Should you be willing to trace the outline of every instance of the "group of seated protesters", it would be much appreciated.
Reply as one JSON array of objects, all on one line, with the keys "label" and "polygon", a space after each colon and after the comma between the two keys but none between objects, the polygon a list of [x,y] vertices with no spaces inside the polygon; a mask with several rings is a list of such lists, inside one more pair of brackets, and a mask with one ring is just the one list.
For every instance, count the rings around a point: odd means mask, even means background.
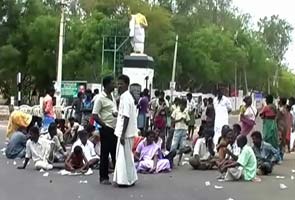
[{"label": "group of seated protesters", "polygon": [[[65,168],[70,171],[77,171],[84,172],[89,168],[99,168],[100,142],[99,134],[91,124],[84,127],[80,126],[73,118],[68,119],[69,123],[66,125],[64,119],[57,119],[52,123],[49,126],[46,132],[40,133],[40,129],[38,125],[29,118],[28,119],[26,125],[18,123],[12,123],[14,128],[13,132],[9,134],[8,140],[9,139],[6,150],[6,157],[10,159],[21,158],[25,158],[24,164],[18,169],[25,169],[30,159],[32,159],[36,169],[40,169],[49,170],[53,168],[53,163],[58,162],[65,162]],[[67,147],[70,148],[67,152]]]},{"label": "group of seated protesters", "polygon": [[[6,150],[6,155],[8,159],[25,158],[24,165],[17,168],[21,169],[25,169],[30,159],[32,159],[36,169],[41,169],[48,170],[53,169],[53,162],[65,162],[65,169],[72,172],[77,171],[84,173],[90,168],[99,168],[100,139],[98,131],[94,126],[90,125],[83,127],[74,120],[74,118],[69,118],[67,126],[65,120],[59,119],[49,125],[47,132],[41,133],[36,119],[28,118],[26,125],[13,126],[14,130],[9,136],[9,140]],[[213,134],[202,125],[200,126],[197,139],[193,143],[193,148],[192,156],[189,161],[190,165],[195,169],[201,170],[218,169],[221,174],[219,178],[226,180],[239,180],[241,179],[249,181],[254,179],[256,174],[263,175],[271,174],[274,165],[279,162],[280,158],[279,151],[263,140],[260,132],[254,131],[251,135],[254,146],[250,147],[246,136],[241,134],[241,128],[237,123],[231,128],[226,125],[222,128],[222,134],[215,147],[212,138]],[[178,144],[178,150],[172,147],[170,152],[165,148],[162,147],[163,140],[160,136],[160,130],[157,129],[144,132],[144,137],[135,137],[134,142],[133,151],[138,173],[158,173],[171,171],[173,167],[173,161],[176,155],[179,154],[179,164],[181,156],[185,149],[183,145]],[[66,151],[68,146],[71,151]]]},{"label": "group of seated protesters", "polygon": [[193,154],[189,162],[193,169],[206,170],[216,167],[221,174],[218,178],[228,181],[235,180],[243,180],[250,181],[255,179],[256,175],[267,175],[271,173],[274,165],[278,163],[280,159],[279,151],[277,150],[268,143],[262,140],[262,134],[258,131],[252,132],[251,136],[253,143],[252,148],[249,143],[247,136],[240,134],[241,130],[240,125],[234,124],[232,129],[226,125],[222,128],[222,134],[215,148],[210,133],[207,133],[205,129],[201,127],[198,135],[199,135],[194,146]]}]

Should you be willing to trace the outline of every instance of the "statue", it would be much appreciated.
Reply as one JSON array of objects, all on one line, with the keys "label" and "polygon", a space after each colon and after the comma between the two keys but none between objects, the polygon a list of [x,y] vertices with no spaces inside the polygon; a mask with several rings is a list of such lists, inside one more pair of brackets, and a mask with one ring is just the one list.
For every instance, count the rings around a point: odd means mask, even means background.
[{"label": "statue", "polygon": [[145,28],[148,26],[147,21],[145,16],[140,13],[138,13],[134,15],[131,15],[131,19],[129,22],[129,27],[130,31],[129,35],[131,39],[131,44],[133,48],[134,53],[139,53],[143,54],[144,52],[145,33]]}]

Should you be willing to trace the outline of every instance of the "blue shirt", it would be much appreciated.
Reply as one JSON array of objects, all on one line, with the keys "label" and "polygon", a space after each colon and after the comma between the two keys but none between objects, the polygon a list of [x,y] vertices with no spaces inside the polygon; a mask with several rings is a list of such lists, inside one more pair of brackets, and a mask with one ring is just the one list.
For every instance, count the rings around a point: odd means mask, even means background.
[{"label": "blue shirt", "polygon": [[19,131],[17,131],[12,134],[12,135],[6,149],[6,157],[10,159],[13,159],[17,157],[21,152],[25,150],[26,146],[26,142],[27,140],[26,135]]},{"label": "blue shirt", "polygon": [[280,159],[280,154],[278,150],[276,149],[270,144],[266,142],[262,141],[260,148],[256,147],[255,145],[252,147],[255,154],[256,158],[258,162],[278,162]]}]

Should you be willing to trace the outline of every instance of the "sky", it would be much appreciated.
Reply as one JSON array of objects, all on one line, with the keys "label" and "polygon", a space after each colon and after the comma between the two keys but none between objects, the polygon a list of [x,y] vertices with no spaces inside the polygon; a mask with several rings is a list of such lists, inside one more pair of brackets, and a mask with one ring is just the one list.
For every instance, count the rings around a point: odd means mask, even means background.
[{"label": "sky", "polygon": [[[295,28],[295,17],[294,13],[295,1],[293,0],[233,0],[234,5],[238,7],[243,13],[247,13],[251,14],[252,18],[252,23],[255,24],[259,19],[265,17],[263,16],[279,15],[279,17],[285,19]],[[285,56],[285,60],[284,63],[287,63],[289,67],[293,72],[294,74],[295,70],[295,31],[293,31],[292,34],[292,40],[293,40]]]}]

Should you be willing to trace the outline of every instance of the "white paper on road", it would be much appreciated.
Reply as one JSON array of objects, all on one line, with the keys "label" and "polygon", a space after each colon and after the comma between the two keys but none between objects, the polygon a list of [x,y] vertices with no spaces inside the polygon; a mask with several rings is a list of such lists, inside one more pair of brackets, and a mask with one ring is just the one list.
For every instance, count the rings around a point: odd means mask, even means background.
[{"label": "white paper on road", "polygon": [[15,162],[14,160],[13,165],[17,165],[16,160]]},{"label": "white paper on road", "polygon": [[291,176],[291,180],[294,180],[294,176]]},{"label": "white paper on road", "polygon": [[89,182],[86,180],[80,180],[79,183],[82,184],[87,184]]},{"label": "white paper on road", "polygon": [[210,186],[211,185],[210,181],[206,181],[205,184],[205,186]]},{"label": "white paper on road", "polygon": [[276,176],[276,179],[285,179],[285,176]]},{"label": "white paper on road", "polygon": [[215,185],[214,184],[214,188],[217,189],[223,189],[223,186]]},{"label": "white paper on road", "polygon": [[233,198],[229,198],[226,200],[235,200]]},{"label": "white paper on road", "polygon": [[64,169],[62,170],[61,170],[57,173],[63,176],[66,175],[70,175],[72,173]]},{"label": "white paper on road", "polygon": [[292,169],[291,172],[294,173],[295,173],[295,169]]},{"label": "white paper on road", "polygon": [[285,184],[281,183],[280,184],[280,189],[282,189],[283,190],[288,188]]},{"label": "white paper on road", "polygon": [[39,169],[41,170],[38,172],[42,173],[46,171],[44,169]]},{"label": "white paper on road", "polygon": [[[73,172],[75,173],[66,170],[64,169],[62,170],[61,170],[57,173],[63,176],[67,175],[72,176],[78,176],[83,174],[79,172]],[[92,169],[90,169],[83,175],[89,176],[87,175],[92,175],[93,173]]]},{"label": "white paper on road", "polygon": [[189,162],[185,161],[183,161],[182,163],[182,167],[183,166],[187,164],[188,166]]},{"label": "white paper on road", "polygon": [[43,175],[44,177],[48,177],[49,175],[48,171],[47,173],[46,171]]},{"label": "white paper on road", "polygon": [[83,175],[89,176],[87,175],[92,175],[93,173],[93,172],[91,168],[87,169],[89,170]]}]

